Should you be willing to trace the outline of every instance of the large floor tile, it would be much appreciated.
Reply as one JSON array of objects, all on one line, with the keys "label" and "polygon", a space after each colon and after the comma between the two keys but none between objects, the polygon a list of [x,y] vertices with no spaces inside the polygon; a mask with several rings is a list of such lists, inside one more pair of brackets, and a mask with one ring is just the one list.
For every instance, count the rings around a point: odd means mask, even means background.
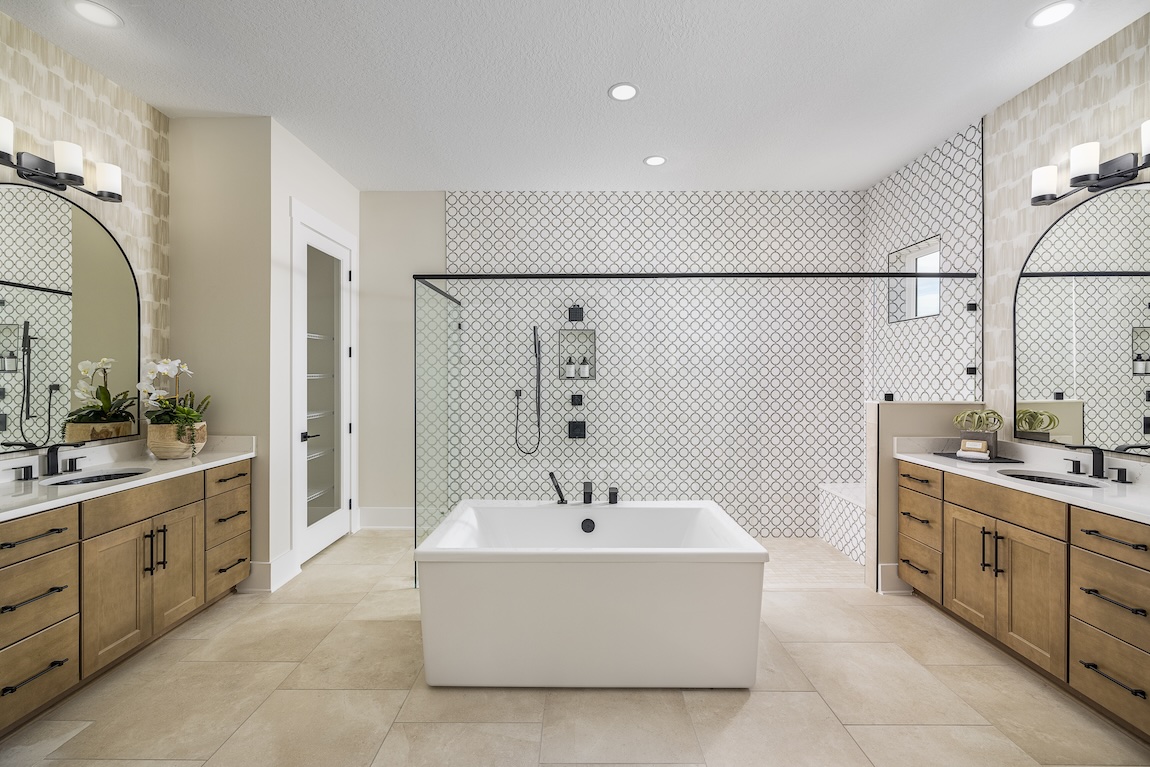
[{"label": "large floor tile", "polygon": [[776,765],[822,767],[830,765],[837,767],[868,767],[870,763],[818,693],[807,692],[685,691],[684,697],[708,767],[764,767]]},{"label": "large floor tile", "polygon": [[372,689],[409,690],[423,666],[421,626],[418,622],[398,621],[345,621],[338,624],[299,665],[281,685],[282,689]]},{"label": "large floor tile", "polygon": [[152,684],[136,687],[116,701],[90,726],[65,743],[49,756],[54,759],[174,759],[201,760],[209,758],[267,698],[294,667],[291,663],[181,663],[174,664],[170,672]]},{"label": "large floor tile", "polygon": [[266,604],[353,604],[361,600],[382,579],[388,576],[389,565],[337,564],[326,565],[309,563],[298,576],[267,597]]},{"label": "large floor tile", "polygon": [[833,593],[848,604],[856,606],[902,606],[916,604],[921,604],[921,600],[913,594],[882,594],[865,587],[846,589],[829,589],[830,593]]},{"label": "large floor tile", "polygon": [[940,611],[926,605],[910,605],[901,606],[870,606],[858,608],[868,619],[921,664],[928,665],[1002,665],[1016,662],[983,638]]},{"label": "large floor tile", "polygon": [[846,724],[917,724],[986,725],[987,721],[897,645],[889,643],[794,643],[784,645],[797,664],[841,721]]},{"label": "large floor tile", "polygon": [[519,723],[396,723],[388,734],[372,767],[455,767],[460,764],[469,767],[537,767],[539,753],[540,725]]},{"label": "large floor tile", "polygon": [[231,594],[189,620],[172,630],[167,636],[180,639],[207,639],[217,634],[222,630],[245,616],[254,608],[267,599],[268,594]]},{"label": "large floor tile", "polygon": [[547,691],[540,689],[518,688],[505,688],[431,687],[426,684],[424,676],[421,672],[395,721],[402,722],[542,722]]},{"label": "large floor tile", "polygon": [[409,531],[403,536],[387,535],[378,535],[363,531],[341,539],[308,561],[308,565],[362,565],[391,566],[413,549],[413,534]]},{"label": "large floor tile", "polygon": [[996,667],[932,666],[929,670],[976,709],[1003,733],[1041,764],[1084,765],[1150,765],[1150,747],[1140,744],[1051,684],[1018,665]]},{"label": "large floor tile", "polygon": [[419,595],[419,590],[412,588],[401,590],[386,590],[370,592],[352,608],[344,620],[388,620],[417,621],[421,618]]},{"label": "large floor tile", "polygon": [[543,737],[540,763],[612,762],[695,763],[704,761],[681,692],[664,690],[590,690],[552,690],[548,693],[544,713]]},{"label": "large floor tile", "polygon": [[341,767],[367,767],[372,763],[404,698],[403,691],[365,690],[279,690],[271,695],[207,762],[208,767],[311,767],[315,765],[337,765]]},{"label": "large floor tile", "polygon": [[186,659],[190,661],[302,661],[350,610],[350,605],[263,604],[256,607],[244,617],[217,633],[202,647],[189,654]]},{"label": "large floor tile", "polygon": [[53,759],[37,763],[36,767],[202,767],[205,763],[199,760],[122,760],[118,759],[110,760],[66,759],[60,760]]},{"label": "large floor tile", "polygon": [[867,620],[858,608],[848,605],[836,594],[825,591],[809,591],[805,592],[764,592],[762,600],[762,618],[781,642],[877,642],[886,641],[886,635]]},{"label": "large floor tile", "polygon": [[903,767],[919,763],[924,754],[934,754],[939,765],[944,762],[949,767],[1035,767],[1039,764],[993,726],[911,726],[851,725],[847,729],[875,767]]},{"label": "large floor tile", "polygon": [[756,682],[752,689],[759,691],[812,691],[814,688],[781,643],[766,625],[760,625],[757,675]]},{"label": "large floor tile", "polygon": [[380,580],[373,588],[371,593],[376,593],[385,591],[406,590],[415,588],[415,582],[412,573],[409,572],[403,575],[390,575]]},{"label": "large floor tile", "polygon": [[541,764],[541,767],[708,767],[704,764],[679,764],[661,763],[657,764],[649,763],[615,763],[611,764],[601,763],[584,763],[580,764]]},{"label": "large floor tile", "polygon": [[0,767],[28,767],[39,764],[43,759],[85,728],[89,726],[91,722],[81,721],[55,721],[42,719],[33,722],[18,730],[0,743]]}]

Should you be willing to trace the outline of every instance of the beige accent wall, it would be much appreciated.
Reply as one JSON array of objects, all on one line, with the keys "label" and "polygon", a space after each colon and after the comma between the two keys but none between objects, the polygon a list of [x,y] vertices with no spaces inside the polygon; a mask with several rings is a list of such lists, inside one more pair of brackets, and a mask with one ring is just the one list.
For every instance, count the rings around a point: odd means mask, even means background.
[{"label": "beige accent wall", "polygon": [[[1013,421],[1014,403],[1014,355],[1013,343],[1014,297],[1018,276],[1033,246],[1055,220],[1090,195],[1083,191],[1049,207],[1031,207],[1029,201],[1031,171],[1042,165],[1059,164],[1062,190],[1068,188],[1068,157],[1071,146],[1087,141],[1100,141],[1103,159],[1139,150],[1139,126],[1150,117],[1150,13],[993,111],[984,121],[986,241],[985,328],[985,394],[987,405],[1008,416],[1008,423]],[[1001,437],[1010,438],[1010,430],[1004,428]]]},{"label": "beige accent wall", "polygon": [[369,192],[361,194],[360,325],[361,332],[359,449],[360,453],[360,507],[409,509],[413,506],[414,460],[414,290],[412,274],[445,272],[446,229],[445,224],[445,192]]},{"label": "beige accent wall", "polygon": [[[16,151],[29,151],[51,160],[53,140],[67,140],[85,148],[85,177],[94,178],[95,161],[106,161],[122,166],[124,201],[120,204],[107,203],[70,189],[62,194],[100,220],[119,241],[136,275],[141,295],[141,350],[144,357],[166,353],[169,324],[167,274],[168,244],[168,117],[91,68],[6,15],[0,14],[0,113],[14,122]],[[0,180],[22,183],[11,169],[0,167]]]}]

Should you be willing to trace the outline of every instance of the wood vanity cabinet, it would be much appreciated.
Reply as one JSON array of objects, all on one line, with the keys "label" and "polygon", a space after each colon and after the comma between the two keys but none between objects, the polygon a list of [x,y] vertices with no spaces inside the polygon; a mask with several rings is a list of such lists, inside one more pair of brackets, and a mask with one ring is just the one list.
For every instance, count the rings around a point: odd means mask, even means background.
[{"label": "wood vanity cabinet", "polygon": [[900,462],[900,485],[898,493],[898,559],[898,576],[921,594],[938,603],[942,603],[943,564],[942,559],[943,521],[941,493],[942,489],[942,473]]},{"label": "wood vanity cabinet", "polygon": [[212,469],[205,473],[206,515],[206,598],[210,601],[226,592],[250,575],[250,527],[251,523],[250,502],[250,461],[243,461]]}]

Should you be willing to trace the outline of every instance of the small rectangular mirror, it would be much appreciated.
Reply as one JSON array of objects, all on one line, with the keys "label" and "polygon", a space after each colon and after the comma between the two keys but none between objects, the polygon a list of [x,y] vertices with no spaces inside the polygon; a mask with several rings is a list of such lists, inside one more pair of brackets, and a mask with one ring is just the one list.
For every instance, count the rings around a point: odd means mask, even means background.
[{"label": "small rectangular mirror", "polygon": [[891,276],[888,280],[888,323],[937,315],[940,311],[940,297],[941,279],[937,277],[927,277],[909,276],[917,274],[937,274],[942,272],[940,253],[941,238],[937,236],[888,254],[888,272]]}]

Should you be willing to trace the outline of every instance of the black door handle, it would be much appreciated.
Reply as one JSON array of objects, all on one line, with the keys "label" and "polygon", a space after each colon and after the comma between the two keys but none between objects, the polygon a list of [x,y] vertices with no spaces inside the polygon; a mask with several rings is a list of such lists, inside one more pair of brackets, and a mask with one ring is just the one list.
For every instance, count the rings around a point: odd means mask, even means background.
[{"label": "black door handle", "polygon": [[167,525],[163,525],[157,532],[163,535],[161,555],[161,560],[157,563],[162,569],[166,569],[166,565],[168,564],[167,555],[167,536],[168,530]]},{"label": "black door handle", "polygon": [[986,549],[985,551],[986,536],[994,534],[982,527],[981,530],[981,548],[980,569],[984,572],[986,568],[990,567],[990,565],[986,560]]},{"label": "black door handle", "polygon": [[301,441],[305,442],[310,439],[323,436],[319,434],[310,434],[306,431],[301,433]]},{"label": "black door handle", "polygon": [[995,579],[1001,573],[1006,573],[1004,569],[999,568],[999,541],[1005,540],[1005,536],[998,535],[997,533],[994,533],[994,566],[993,570]]},{"label": "black door handle", "polygon": [[144,568],[144,573],[149,573],[154,575],[156,569],[155,562],[155,532],[144,533],[144,538],[148,540],[149,544],[149,566]]}]

